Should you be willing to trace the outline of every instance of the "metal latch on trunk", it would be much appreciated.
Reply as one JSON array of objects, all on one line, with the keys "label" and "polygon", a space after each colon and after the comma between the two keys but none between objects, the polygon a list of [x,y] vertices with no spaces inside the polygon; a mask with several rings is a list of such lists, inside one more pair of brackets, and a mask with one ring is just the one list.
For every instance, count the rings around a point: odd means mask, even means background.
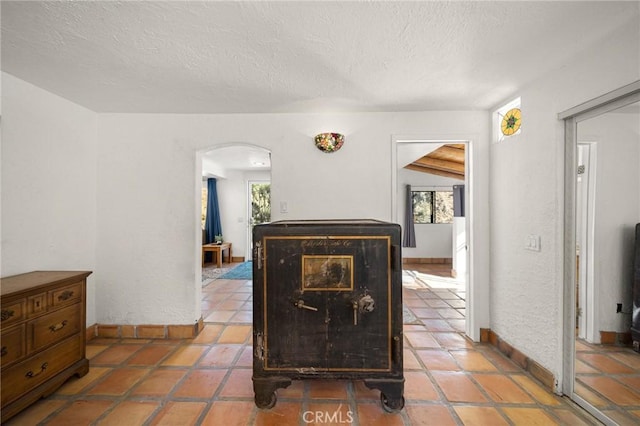
[{"label": "metal latch on trunk", "polygon": [[256,346],[254,349],[254,356],[261,360],[265,359],[264,358],[263,334],[261,333],[257,333],[256,336]]},{"label": "metal latch on trunk", "polygon": [[360,313],[368,313],[372,312],[375,308],[375,302],[373,298],[369,294],[365,294],[358,299],[352,301],[353,317],[354,325],[358,325],[358,318]]},{"label": "metal latch on trunk", "polygon": [[318,309],[314,307],[306,305],[304,301],[305,300],[299,299],[298,301],[294,303],[297,308],[301,309],[305,309],[313,311],[318,311]]},{"label": "metal latch on trunk", "polygon": [[262,244],[259,240],[255,245],[255,257],[257,261],[257,263],[258,269],[262,269],[263,248]]}]

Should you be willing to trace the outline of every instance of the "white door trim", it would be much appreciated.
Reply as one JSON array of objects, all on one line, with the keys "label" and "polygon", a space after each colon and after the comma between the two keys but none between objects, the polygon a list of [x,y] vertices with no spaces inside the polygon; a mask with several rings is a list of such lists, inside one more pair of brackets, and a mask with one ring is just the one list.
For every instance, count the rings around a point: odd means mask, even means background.
[{"label": "white door trim", "polygon": [[[245,260],[251,260],[253,255],[252,251],[252,247],[253,239],[252,232],[253,224],[251,220],[252,214],[252,196],[251,189],[253,184],[265,184],[263,183],[271,184],[271,180],[257,179],[248,179],[246,187],[246,195],[247,205],[245,222],[246,224],[246,251]],[[273,206],[270,207],[273,209]]]},{"label": "white door trim", "polygon": [[583,178],[586,185],[581,202],[577,207],[578,211],[576,216],[580,215],[584,222],[577,239],[582,242],[580,246],[579,279],[579,288],[580,306],[584,307],[579,324],[579,337],[593,343],[600,343],[599,328],[595,326],[598,322],[598,294],[595,290],[595,246],[594,242],[595,228],[597,148],[597,142],[578,142],[578,159],[583,158],[582,163],[585,167]]},{"label": "white door trim", "polygon": [[477,220],[472,220],[475,216],[474,211],[477,207],[474,202],[474,171],[477,166],[474,161],[474,149],[476,136],[462,135],[440,135],[438,138],[394,135],[391,141],[391,217],[393,222],[400,223],[397,210],[398,199],[403,199],[398,196],[398,151],[398,145],[412,143],[438,143],[442,144],[457,143],[462,143],[466,144],[465,155],[465,203],[467,247],[466,302],[465,334],[474,341],[480,341],[480,328],[489,328],[488,319],[489,306],[488,301],[488,277],[479,276],[476,262],[489,262],[488,258],[481,259],[478,253],[482,255],[488,253],[488,247],[483,251],[480,246],[487,242],[478,241],[476,237],[477,231],[475,227],[488,227],[488,224],[482,224]]}]

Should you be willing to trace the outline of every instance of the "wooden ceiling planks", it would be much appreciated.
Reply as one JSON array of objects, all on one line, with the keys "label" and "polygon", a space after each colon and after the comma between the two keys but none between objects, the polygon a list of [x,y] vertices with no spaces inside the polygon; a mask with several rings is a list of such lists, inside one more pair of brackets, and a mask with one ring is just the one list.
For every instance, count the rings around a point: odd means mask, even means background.
[{"label": "wooden ceiling planks", "polygon": [[405,167],[405,169],[463,180],[465,179],[465,144],[447,144],[416,160]]}]

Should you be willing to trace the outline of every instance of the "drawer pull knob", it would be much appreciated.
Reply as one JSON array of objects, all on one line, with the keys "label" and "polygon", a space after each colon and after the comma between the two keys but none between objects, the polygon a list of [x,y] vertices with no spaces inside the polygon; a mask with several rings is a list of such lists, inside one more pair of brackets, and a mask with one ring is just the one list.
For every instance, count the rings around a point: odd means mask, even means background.
[{"label": "drawer pull knob", "polygon": [[69,299],[74,296],[74,291],[66,290],[59,295],[58,298],[59,301],[65,301]]},{"label": "drawer pull knob", "polygon": [[33,378],[41,374],[47,369],[48,365],[48,363],[46,362],[44,363],[43,363],[39,372],[35,373],[32,371],[27,372],[25,375],[25,377],[29,378]]},{"label": "drawer pull knob", "polygon": [[14,316],[15,312],[14,310],[7,309],[3,309],[1,312],[1,320],[4,321]]},{"label": "drawer pull knob", "polygon": [[66,326],[68,322],[67,320],[63,320],[62,322],[54,325],[51,325],[49,328],[51,332],[56,332],[60,330]]},{"label": "drawer pull knob", "polygon": [[297,301],[297,302],[295,305],[297,308],[310,310],[314,311],[318,311],[318,309],[317,308],[306,305],[305,304],[304,300],[301,299]]},{"label": "drawer pull knob", "polygon": [[6,346],[2,346],[0,353],[0,356],[4,356],[8,354],[8,350]]}]

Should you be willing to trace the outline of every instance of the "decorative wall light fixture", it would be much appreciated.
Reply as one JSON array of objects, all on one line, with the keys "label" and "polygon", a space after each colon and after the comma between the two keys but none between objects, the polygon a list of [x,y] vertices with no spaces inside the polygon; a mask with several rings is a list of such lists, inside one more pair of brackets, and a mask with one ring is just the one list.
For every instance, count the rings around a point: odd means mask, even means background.
[{"label": "decorative wall light fixture", "polygon": [[315,144],[317,148],[326,153],[331,153],[337,151],[341,148],[344,143],[344,135],[337,133],[330,132],[332,133],[321,133],[315,136]]}]

